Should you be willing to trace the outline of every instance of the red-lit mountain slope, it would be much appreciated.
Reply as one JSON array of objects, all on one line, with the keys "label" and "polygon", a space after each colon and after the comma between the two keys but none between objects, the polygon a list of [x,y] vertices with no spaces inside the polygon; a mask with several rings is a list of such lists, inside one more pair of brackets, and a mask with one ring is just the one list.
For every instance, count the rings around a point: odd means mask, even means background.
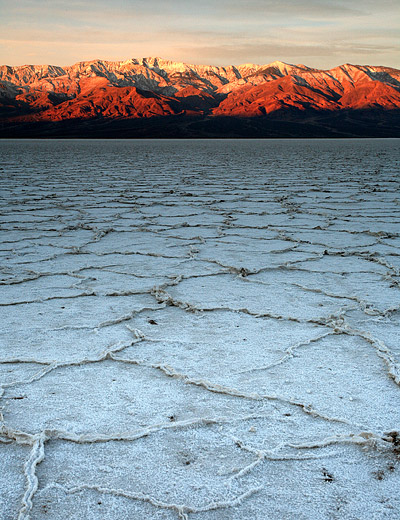
[{"label": "red-lit mountain slope", "polygon": [[296,112],[301,118],[308,114],[329,114],[333,117],[344,111],[370,111],[379,112],[396,111],[400,109],[400,70],[386,67],[372,66],[344,65],[328,70],[318,70],[302,65],[291,65],[280,62],[263,65],[249,64],[225,67],[191,65],[163,60],[159,58],[145,58],[138,60],[134,59],[122,62],[95,61],[78,63],[68,67],[46,65],[40,66],[0,67],[0,121],[3,126],[43,122],[133,120],[167,116],[194,117],[205,119],[226,117],[245,118],[282,118],[284,114],[291,114],[292,120]]}]

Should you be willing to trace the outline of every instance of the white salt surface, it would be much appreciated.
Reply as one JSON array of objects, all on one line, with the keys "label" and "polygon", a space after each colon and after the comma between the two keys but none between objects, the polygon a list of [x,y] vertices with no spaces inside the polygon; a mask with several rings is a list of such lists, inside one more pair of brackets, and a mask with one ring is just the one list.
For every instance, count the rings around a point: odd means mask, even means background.
[{"label": "white salt surface", "polygon": [[0,481],[0,519],[5,520],[81,520],[162,519],[223,520],[400,519],[399,282],[400,254],[399,141],[236,141],[4,141],[0,142],[2,190],[1,220]]}]

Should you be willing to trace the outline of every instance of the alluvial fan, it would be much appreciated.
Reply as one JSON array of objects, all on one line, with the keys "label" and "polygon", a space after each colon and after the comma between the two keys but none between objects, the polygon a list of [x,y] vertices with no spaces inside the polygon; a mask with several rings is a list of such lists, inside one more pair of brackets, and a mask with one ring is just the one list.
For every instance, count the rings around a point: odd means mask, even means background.
[{"label": "alluvial fan", "polygon": [[0,431],[0,518],[5,519],[191,519],[195,520],[399,518],[400,413],[399,400],[400,221],[399,176],[400,152],[399,140],[229,141],[9,141],[0,141],[2,196],[1,272]]}]

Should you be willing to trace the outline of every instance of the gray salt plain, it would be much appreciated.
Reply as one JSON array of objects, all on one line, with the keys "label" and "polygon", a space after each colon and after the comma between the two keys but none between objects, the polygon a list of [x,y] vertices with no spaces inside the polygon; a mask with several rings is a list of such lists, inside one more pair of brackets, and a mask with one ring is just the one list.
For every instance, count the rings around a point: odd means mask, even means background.
[{"label": "gray salt plain", "polygon": [[1,520],[184,519],[196,520],[291,519],[400,519],[400,350],[399,341],[400,299],[400,140],[148,141],[4,141],[0,142],[1,207],[0,488],[0,516]]}]

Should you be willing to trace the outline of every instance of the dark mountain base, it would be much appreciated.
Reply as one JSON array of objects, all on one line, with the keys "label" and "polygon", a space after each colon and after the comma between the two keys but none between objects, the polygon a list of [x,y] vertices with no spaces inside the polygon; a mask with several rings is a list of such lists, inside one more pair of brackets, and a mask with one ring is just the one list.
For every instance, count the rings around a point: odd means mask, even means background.
[{"label": "dark mountain base", "polygon": [[307,111],[306,113],[280,112],[264,116],[247,118],[223,116],[225,117],[176,115],[141,119],[95,119],[85,120],[75,119],[58,122],[0,122],[0,138],[174,138],[346,138],[357,137],[400,138],[400,110],[345,110],[347,111],[327,112]]}]

